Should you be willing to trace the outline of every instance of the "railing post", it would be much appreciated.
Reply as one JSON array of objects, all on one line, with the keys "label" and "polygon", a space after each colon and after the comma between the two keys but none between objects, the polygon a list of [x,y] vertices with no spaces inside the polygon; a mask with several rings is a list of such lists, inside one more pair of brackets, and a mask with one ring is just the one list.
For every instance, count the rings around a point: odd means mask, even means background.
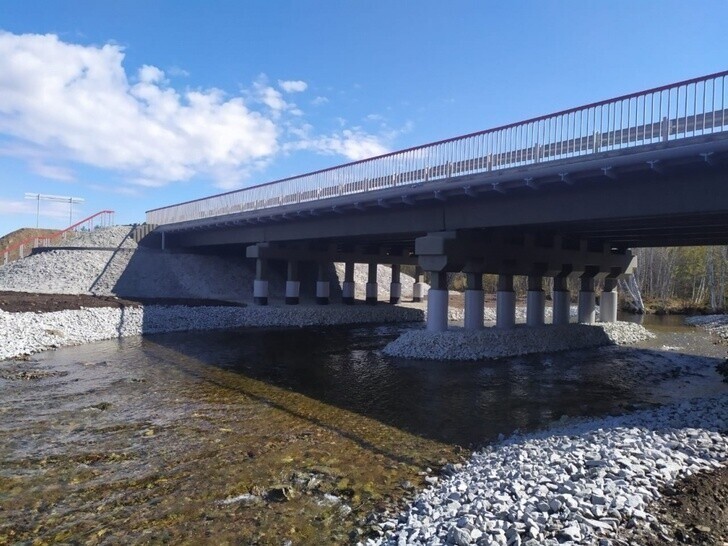
[{"label": "railing post", "polygon": [[669,137],[669,125],[668,116],[667,118],[666,116],[662,118],[660,129],[661,138],[663,142],[667,142]]}]

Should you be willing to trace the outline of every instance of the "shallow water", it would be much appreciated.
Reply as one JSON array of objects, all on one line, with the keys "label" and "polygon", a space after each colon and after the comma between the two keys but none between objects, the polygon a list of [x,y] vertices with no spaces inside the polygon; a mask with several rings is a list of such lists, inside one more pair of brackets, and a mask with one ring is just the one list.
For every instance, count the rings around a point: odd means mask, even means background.
[{"label": "shallow water", "polygon": [[[364,527],[367,515],[412,497],[427,473],[506,433],[542,427],[563,416],[602,415],[679,398],[725,391],[713,367],[726,355],[725,345],[715,345],[703,331],[674,324],[647,324],[659,337],[634,349],[616,347],[470,363],[399,360],[383,356],[380,349],[408,326],[284,329],[169,334],[104,342],[40,354],[30,362],[0,364],[0,544],[18,542],[158,543],[305,544],[340,544],[349,541],[349,531]],[[39,372],[37,379],[22,379],[25,371]]]}]

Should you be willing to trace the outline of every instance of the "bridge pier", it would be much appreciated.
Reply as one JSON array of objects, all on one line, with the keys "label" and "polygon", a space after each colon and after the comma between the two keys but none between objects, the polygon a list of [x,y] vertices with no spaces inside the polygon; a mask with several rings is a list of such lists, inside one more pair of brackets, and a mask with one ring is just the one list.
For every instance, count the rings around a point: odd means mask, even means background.
[{"label": "bridge pier", "polygon": [[328,305],[330,298],[330,283],[328,279],[328,272],[327,270],[328,262],[318,262],[318,274],[316,288],[316,302],[320,305]]},{"label": "bridge pier", "polygon": [[267,260],[259,258],[256,261],[256,277],[255,275],[253,290],[254,294],[254,303],[258,305],[264,306],[268,304],[268,292],[267,269]]},{"label": "bridge pier", "polygon": [[570,320],[570,293],[567,286],[567,277],[560,275],[556,275],[553,281],[554,285],[552,297],[553,302],[552,315],[552,324],[559,325],[569,324]]},{"label": "bridge pier", "polygon": [[397,264],[392,264],[391,267],[392,276],[392,280],[390,286],[390,304],[396,304],[400,302],[401,296],[401,265]]},{"label": "bridge pier", "polygon": [[298,275],[298,262],[294,260],[289,260],[287,264],[287,276],[285,296],[285,303],[288,305],[295,305],[299,304],[300,298],[300,283]]},{"label": "bridge pier", "polygon": [[498,279],[498,287],[496,295],[496,327],[501,328],[511,328],[515,326],[516,299],[513,287],[513,275],[509,274],[499,274]]},{"label": "bridge pier", "polygon": [[528,278],[528,286],[526,316],[526,322],[528,326],[540,326],[544,324],[545,320],[545,295],[543,289],[543,277],[538,275],[530,275]]},{"label": "bridge pier", "polygon": [[342,285],[342,303],[349,305],[353,305],[355,301],[355,293],[354,270],[355,264],[351,261],[346,261],[345,266],[344,281]]},{"label": "bridge pier", "polygon": [[479,330],[484,328],[484,294],[481,273],[469,273],[467,275],[467,286],[464,297],[465,310],[464,319],[464,328],[467,330]]},{"label": "bridge pier", "polygon": [[585,273],[581,278],[581,288],[578,297],[578,322],[584,324],[593,324],[595,321],[595,311],[596,307],[595,298],[595,281],[594,277]]},{"label": "bridge pier", "polygon": [[607,277],[604,282],[604,287],[600,299],[600,318],[601,322],[616,322],[617,320],[618,301],[617,284],[617,280],[614,278]]},{"label": "bridge pier", "polygon": [[377,275],[378,265],[376,262],[372,263],[370,262],[368,266],[368,276],[366,286],[366,299],[365,301],[367,305],[376,305],[378,297],[378,292]]},{"label": "bridge pier", "polygon": [[420,302],[423,300],[424,294],[423,269],[419,266],[416,266],[415,273],[413,288],[413,295],[412,302]]},{"label": "bridge pier", "polygon": [[448,301],[447,276],[445,272],[441,271],[434,271],[430,273],[430,283],[431,287],[428,293],[427,300],[427,321],[426,330],[432,332],[441,332],[447,330],[448,318]]}]

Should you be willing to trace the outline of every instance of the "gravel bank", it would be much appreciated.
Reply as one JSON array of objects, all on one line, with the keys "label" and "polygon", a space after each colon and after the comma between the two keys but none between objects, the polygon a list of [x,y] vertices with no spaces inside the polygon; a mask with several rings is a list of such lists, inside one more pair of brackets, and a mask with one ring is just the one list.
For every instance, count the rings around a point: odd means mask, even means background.
[{"label": "gravel bank", "polygon": [[580,349],[605,345],[634,343],[655,336],[639,324],[623,322],[590,325],[576,324],[555,326],[531,327],[519,325],[512,329],[505,330],[494,328],[486,328],[478,332],[468,331],[461,328],[435,333],[424,330],[410,330],[383,348],[383,352],[391,356],[416,359],[457,360],[475,360],[490,359],[534,353],[541,353]]},{"label": "gravel bank", "polygon": [[716,315],[694,316],[686,318],[686,323],[690,325],[702,327],[721,338],[728,341],[728,315],[722,314]]},{"label": "gravel bank", "polygon": [[241,327],[265,327],[326,325],[422,321],[423,313],[419,310],[386,305],[376,306],[324,306],[214,307],[198,307],[150,305],[143,307],[106,308],[90,308],[44,313],[7,313],[0,310],[0,360],[18,357],[53,348],[127,336],[178,331],[219,329]]},{"label": "gravel bank", "polygon": [[616,545],[629,543],[618,539],[626,528],[652,525],[660,531],[655,517],[646,511],[649,502],[659,497],[659,489],[684,476],[720,467],[728,458],[728,395],[719,398],[695,400],[620,417],[580,421],[534,434],[512,437],[473,455],[466,465],[447,465],[442,478],[430,477],[431,486],[420,494],[404,514],[380,522],[385,536],[367,543],[396,545],[437,544],[518,546],[567,545]]}]

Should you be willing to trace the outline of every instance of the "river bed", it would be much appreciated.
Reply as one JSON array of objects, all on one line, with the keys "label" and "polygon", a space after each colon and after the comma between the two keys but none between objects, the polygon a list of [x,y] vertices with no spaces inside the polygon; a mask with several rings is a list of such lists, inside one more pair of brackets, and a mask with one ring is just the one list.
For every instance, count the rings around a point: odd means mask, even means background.
[{"label": "river bed", "polygon": [[714,368],[726,355],[725,345],[717,345],[700,329],[684,327],[674,319],[649,318],[645,325],[659,336],[634,348],[615,347],[469,363],[400,360],[384,356],[380,349],[409,326],[390,326],[241,330],[157,335],[101,342],[39,354],[28,361],[0,363],[0,543],[46,543],[79,541],[91,544],[151,543],[280,544],[344,544],[372,531],[370,515],[409,500],[442,465],[468,456],[472,449],[515,431],[537,429],[565,416],[603,415],[726,390]]}]

